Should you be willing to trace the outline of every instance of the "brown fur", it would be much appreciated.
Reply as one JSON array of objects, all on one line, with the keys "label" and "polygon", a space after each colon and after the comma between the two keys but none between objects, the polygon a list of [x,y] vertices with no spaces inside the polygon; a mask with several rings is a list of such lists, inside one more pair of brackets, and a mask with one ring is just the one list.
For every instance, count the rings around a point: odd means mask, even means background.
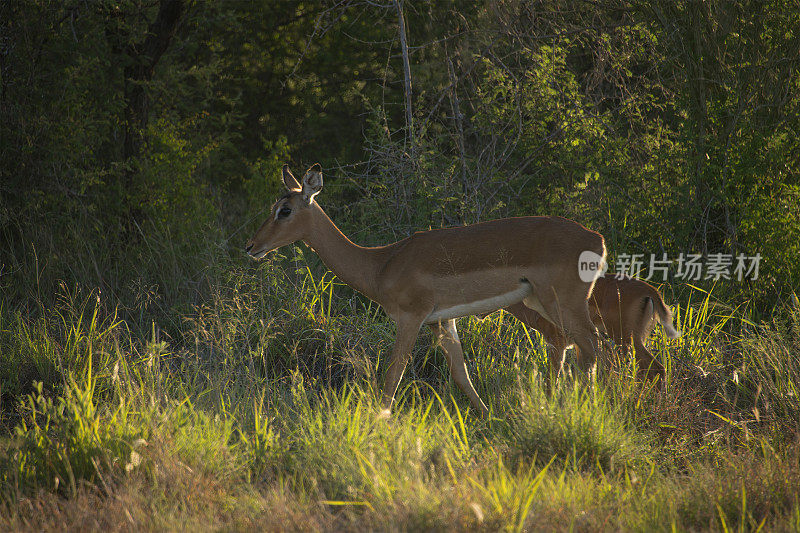
[{"label": "brown fur", "polygon": [[[627,277],[618,278],[612,274],[597,278],[589,303],[590,316],[594,324],[601,330],[606,332],[617,345],[624,346],[626,350],[633,346],[640,373],[651,379],[659,375],[663,379],[664,367],[650,352],[645,346],[645,342],[652,332],[657,321],[665,326],[668,336],[674,337],[680,335],[672,326],[672,313],[666,306],[658,290],[644,281]],[[541,316],[537,312],[522,305],[517,304],[504,308],[523,323],[539,331],[547,343],[553,347],[555,352],[550,359],[552,375],[557,375],[563,365],[564,353],[571,344],[561,329]]]}]

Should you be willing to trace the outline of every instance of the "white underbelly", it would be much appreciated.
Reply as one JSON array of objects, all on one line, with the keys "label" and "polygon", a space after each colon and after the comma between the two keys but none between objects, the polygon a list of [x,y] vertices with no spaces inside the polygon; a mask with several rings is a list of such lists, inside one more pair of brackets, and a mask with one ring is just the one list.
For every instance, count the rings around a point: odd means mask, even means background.
[{"label": "white underbelly", "polygon": [[436,309],[426,318],[425,323],[433,323],[471,315],[481,315],[493,312],[508,306],[522,301],[533,293],[530,283],[522,283],[518,289],[492,297],[446,308]]}]

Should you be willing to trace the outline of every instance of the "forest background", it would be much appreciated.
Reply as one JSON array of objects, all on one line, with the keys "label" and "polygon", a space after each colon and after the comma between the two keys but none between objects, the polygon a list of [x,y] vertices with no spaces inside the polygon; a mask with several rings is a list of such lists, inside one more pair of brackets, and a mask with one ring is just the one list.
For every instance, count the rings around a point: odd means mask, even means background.
[{"label": "forest background", "polygon": [[[0,50],[1,191],[0,225],[6,257],[27,258],[34,246],[55,279],[75,280],[123,294],[130,277],[118,267],[136,253],[137,234],[162,235],[190,253],[211,237],[236,255],[255,225],[246,223],[269,206],[279,190],[279,168],[286,161],[299,173],[316,161],[326,170],[325,203],[334,219],[362,244],[383,243],[417,230],[515,215],[559,214],[605,234],[612,259],[619,253],[666,254],[762,254],[758,282],[724,283],[726,291],[767,311],[798,287],[800,233],[799,164],[798,13],[791,2],[411,2],[403,7],[405,39],[400,38],[397,6],[391,2],[7,2],[3,4]],[[31,269],[9,258],[3,261],[4,293],[22,298]],[[75,258],[99,246],[107,263],[78,272]]]}]

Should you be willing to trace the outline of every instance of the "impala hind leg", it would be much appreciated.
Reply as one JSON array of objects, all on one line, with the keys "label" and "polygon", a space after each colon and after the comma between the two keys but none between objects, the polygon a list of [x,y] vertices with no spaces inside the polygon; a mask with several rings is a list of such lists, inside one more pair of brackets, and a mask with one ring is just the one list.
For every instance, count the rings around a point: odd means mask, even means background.
[{"label": "impala hind leg", "polygon": [[571,339],[572,338],[577,346],[576,354],[577,364],[580,370],[587,374],[593,371],[596,365],[597,359],[601,354],[601,347],[600,340],[595,327],[588,319],[588,312],[585,322],[580,318],[571,319],[568,326],[565,322],[565,330]]},{"label": "impala hind leg", "polygon": [[469,377],[456,327],[455,320],[451,319],[443,323],[429,324],[435,337],[442,347],[449,366],[451,376],[458,387],[469,399],[474,408],[478,410],[482,418],[486,418],[489,413],[488,409],[477,393]]},{"label": "impala hind leg", "polygon": [[[579,292],[566,295],[561,300],[555,292],[552,294],[542,293],[542,297],[533,294],[522,301],[526,306],[539,312],[560,334],[573,341],[577,348],[576,352],[578,366],[582,371],[587,373],[593,369],[597,357],[600,353],[600,342],[597,329],[591,321],[586,294]],[[560,361],[554,361],[563,367],[564,353],[562,349]],[[555,362],[551,360],[551,365]]]},{"label": "impala hind leg", "polygon": [[635,356],[639,370],[639,374],[644,376],[649,380],[655,379],[657,375],[660,376],[662,385],[665,373],[664,367],[649,351],[640,339],[635,339],[634,342]]},{"label": "impala hind leg", "polygon": [[553,385],[562,372],[566,349],[570,343],[564,336],[563,332],[544,317],[540,312],[534,310],[533,306],[543,309],[541,303],[533,296],[522,302],[504,308],[526,326],[537,330],[543,337],[547,345],[546,349],[550,369],[546,381],[547,391],[551,390]]},{"label": "impala hind leg", "polygon": [[583,372],[588,374],[594,370],[597,357],[601,355],[601,344],[597,329],[590,319],[587,300],[576,298],[572,305],[560,308],[554,303],[549,304],[545,303],[546,308],[551,316],[557,317],[556,326],[561,328],[567,338],[571,339],[576,346],[576,356],[578,368]]},{"label": "impala hind leg", "polygon": [[421,325],[421,321],[411,317],[404,317],[397,321],[397,333],[385,379],[382,404],[384,409],[381,415],[385,417],[389,416],[395,393],[411,355],[414,343],[418,335]]}]

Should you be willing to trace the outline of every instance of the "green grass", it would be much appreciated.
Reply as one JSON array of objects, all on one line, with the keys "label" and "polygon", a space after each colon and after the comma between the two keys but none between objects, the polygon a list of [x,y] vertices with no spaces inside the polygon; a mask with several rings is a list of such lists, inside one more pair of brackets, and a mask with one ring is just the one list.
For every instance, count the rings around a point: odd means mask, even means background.
[{"label": "green grass", "polygon": [[685,337],[670,342],[657,332],[651,340],[652,351],[666,363],[664,390],[635,381],[632,362],[603,371],[595,382],[567,378],[546,395],[541,377],[548,369],[541,339],[501,312],[482,321],[471,318],[459,321],[472,379],[494,415],[487,422],[477,418],[451,382],[441,353],[423,331],[390,420],[379,419],[378,392],[394,327],[378,309],[327,275],[298,263],[266,263],[256,267],[220,256],[202,275],[204,289],[199,296],[173,280],[155,303],[144,298],[129,300],[104,292],[61,286],[57,297],[32,309],[0,305],[3,432],[0,442],[0,528],[17,530],[112,529],[383,530],[727,530],[800,530],[800,409],[797,387],[800,382],[800,309],[787,307],[773,324],[751,324],[738,310],[715,301],[714,295],[691,289],[675,314]]}]

